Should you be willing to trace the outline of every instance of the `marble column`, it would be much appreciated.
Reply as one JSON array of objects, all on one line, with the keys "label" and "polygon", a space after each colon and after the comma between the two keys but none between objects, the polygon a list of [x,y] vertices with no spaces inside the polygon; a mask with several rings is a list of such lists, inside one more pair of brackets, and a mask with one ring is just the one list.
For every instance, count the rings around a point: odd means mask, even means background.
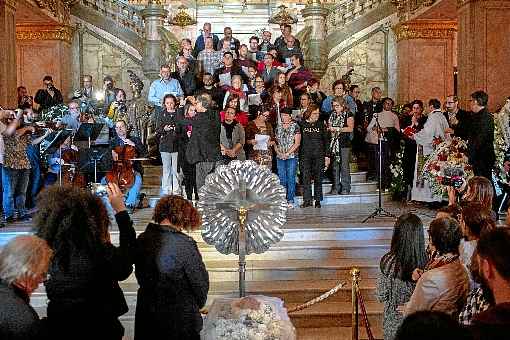
[{"label": "marble column", "polygon": [[454,88],[455,42],[457,26],[456,21],[446,20],[430,20],[415,20],[399,24],[394,29],[397,40],[397,76],[398,82],[397,103],[405,103],[417,99],[426,101],[432,98],[436,98],[442,101],[446,96],[453,94]]},{"label": "marble column", "polygon": [[458,27],[458,92],[462,106],[469,108],[468,102],[471,93],[477,90],[485,90],[489,95],[489,109],[493,110],[504,104],[506,97],[510,95],[510,0],[501,0],[497,1],[489,0],[459,0],[457,13]]},{"label": "marble column", "polygon": [[306,44],[304,57],[305,61],[305,66],[311,70],[317,79],[321,79],[325,72],[328,64],[328,56],[329,50],[326,41],[326,18],[329,12],[321,3],[320,0],[309,0],[302,13],[305,23],[305,29],[310,30],[308,41],[302,42],[302,46]]},{"label": "marble column", "polygon": [[16,27],[15,22],[16,0],[0,0],[0,85],[0,105],[11,108],[16,106],[16,88],[17,84],[16,71]]},{"label": "marble column", "polygon": [[162,39],[159,31],[159,27],[163,27],[163,23],[164,19],[167,15],[167,11],[156,1],[149,1],[147,7],[142,11],[142,15],[145,25],[145,44],[142,65],[145,76],[151,80],[158,78],[161,64],[166,60],[162,54],[163,50],[161,45]]}]

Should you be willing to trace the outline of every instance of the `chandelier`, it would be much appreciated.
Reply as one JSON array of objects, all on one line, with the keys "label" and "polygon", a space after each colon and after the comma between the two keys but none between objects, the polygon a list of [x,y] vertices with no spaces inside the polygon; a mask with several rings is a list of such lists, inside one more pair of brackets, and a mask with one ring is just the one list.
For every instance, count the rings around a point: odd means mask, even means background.
[{"label": "chandelier", "polygon": [[184,5],[181,4],[177,9],[177,13],[173,16],[169,22],[171,25],[182,27],[181,28],[186,26],[193,25],[197,23],[196,19],[191,16],[188,12],[189,9]]},{"label": "chandelier", "polygon": [[283,4],[279,6],[278,7],[278,12],[274,14],[269,18],[268,22],[272,24],[280,24],[278,25],[287,24],[294,24],[298,22],[298,20],[296,16],[292,14],[288,11],[288,7]]}]

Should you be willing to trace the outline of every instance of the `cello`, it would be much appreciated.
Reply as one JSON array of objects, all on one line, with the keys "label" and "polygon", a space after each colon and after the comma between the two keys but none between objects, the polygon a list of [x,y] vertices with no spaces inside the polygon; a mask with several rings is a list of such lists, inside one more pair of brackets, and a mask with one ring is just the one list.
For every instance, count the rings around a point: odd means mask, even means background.
[{"label": "cello", "polygon": [[134,183],[135,177],[133,166],[131,159],[136,158],[136,150],[134,146],[128,145],[121,146],[117,146],[112,150],[118,155],[117,160],[114,160],[112,168],[106,175],[106,179],[108,183],[114,183],[118,185],[123,192],[129,190]]}]

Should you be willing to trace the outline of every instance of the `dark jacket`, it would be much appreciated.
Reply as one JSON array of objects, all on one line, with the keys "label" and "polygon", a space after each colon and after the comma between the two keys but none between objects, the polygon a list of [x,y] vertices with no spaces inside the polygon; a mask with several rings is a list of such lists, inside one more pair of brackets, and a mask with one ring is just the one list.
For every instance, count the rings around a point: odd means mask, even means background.
[{"label": "dark jacket", "polygon": [[494,120],[486,108],[477,113],[469,113],[469,120],[468,151],[469,162],[473,168],[474,176],[483,176],[490,180],[491,180],[491,172],[495,162],[494,141]]},{"label": "dark jacket", "polygon": [[183,91],[185,97],[193,95],[196,89],[196,82],[194,73],[192,71],[188,70],[181,76],[180,72],[176,71],[172,73],[171,77],[178,80]]},{"label": "dark jacket", "polygon": [[186,159],[191,165],[199,162],[215,162],[221,160],[220,143],[220,137],[221,127],[220,118],[218,112],[214,110],[209,109],[205,112],[201,112],[197,113],[196,119],[191,121],[192,127],[192,134],[186,150]]},{"label": "dark jacket", "polygon": [[45,332],[44,323],[40,320],[38,315],[34,309],[29,305],[29,298],[25,293],[13,286],[9,286],[4,282],[0,280],[0,339],[5,340],[30,340],[45,339]]},{"label": "dark jacket", "polygon": [[325,124],[323,120],[318,120],[314,123],[310,123],[304,120],[299,123],[301,130],[301,136],[300,157],[304,158],[317,156],[322,157],[329,156],[329,134]]},{"label": "dark jacket", "polygon": [[383,111],[382,101],[378,101],[368,100],[370,101],[366,101],[363,103],[365,114],[365,116],[364,123],[366,127],[371,121],[374,113],[378,113]]},{"label": "dark jacket", "polygon": [[508,339],[510,332],[510,303],[502,303],[496,305],[481,313],[475,316],[469,330],[471,331],[474,340],[499,340]]},{"label": "dark jacket", "polygon": [[220,74],[230,73],[231,79],[234,75],[238,75],[241,76],[243,84],[244,83],[248,83],[249,80],[247,75],[242,70],[242,68],[236,65],[232,65],[228,70],[224,67],[219,68],[215,70],[213,77],[215,83],[219,85],[220,80],[219,77]]},{"label": "dark jacket", "polygon": [[[179,109],[174,112],[169,113],[163,108],[159,111],[158,111],[155,117],[156,136],[159,143],[159,152],[167,152],[171,153],[178,152],[178,146],[177,125],[178,121],[182,119],[182,115]],[[170,125],[174,127],[174,129],[169,131],[165,131],[164,128],[166,125]]]},{"label": "dark jacket", "polygon": [[58,104],[62,104],[63,102],[63,98],[61,93],[58,89],[54,88],[54,96],[52,97],[47,90],[48,89],[40,89],[37,91],[34,99],[35,103],[39,104],[41,110],[45,110],[54,106]]},{"label": "dark jacket", "polygon": [[206,303],[209,286],[209,277],[196,243],[191,237],[170,227],[151,223],[137,239],[136,276],[140,287],[138,291],[135,322],[135,340],[170,339],[199,339],[199,333],[202,327],[202,318],[199,311]]},{"label": "dark jacket", "polygon": [[[97,245],[94,254],[84,249],[71,249],[69,255],[64,258],[60,258],[57,252],[49,268],[50,279],[44,283],[49,301],[47,311],[51,339],[78,339],[121,339],[125,330],[117,318],[128,311],[128,307],[122,291],[119,286],[118,281],[127,279],[132,272],[132,265],[136,248],[136,234],[128,212],[124,211],[114,215],[119,229],[119,248],[109,243]],[[68,261],[67,265],[63,261]]]}]

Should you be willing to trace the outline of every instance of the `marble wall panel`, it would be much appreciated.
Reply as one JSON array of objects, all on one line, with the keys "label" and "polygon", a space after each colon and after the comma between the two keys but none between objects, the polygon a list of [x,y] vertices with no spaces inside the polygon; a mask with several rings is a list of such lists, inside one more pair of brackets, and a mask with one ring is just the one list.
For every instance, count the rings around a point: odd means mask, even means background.
[{"label": "marble wall panel", "polygon": [[346,73],[349,69],[354,68],[354,72],[351,77],[352,83],[360,86],[361,92],[361,99],[364,100],[370,97],[371,88],[378,85],[386,93],[387,74],[386,67],[386,42],[385,33],[381,31],[358,43],[353,44],[350,48],[337,57],[329,64],[325,74],[321,80],[321,87],[327,94],[331,94],[331,84],[337,79],[341,79],[341,76]]}]

